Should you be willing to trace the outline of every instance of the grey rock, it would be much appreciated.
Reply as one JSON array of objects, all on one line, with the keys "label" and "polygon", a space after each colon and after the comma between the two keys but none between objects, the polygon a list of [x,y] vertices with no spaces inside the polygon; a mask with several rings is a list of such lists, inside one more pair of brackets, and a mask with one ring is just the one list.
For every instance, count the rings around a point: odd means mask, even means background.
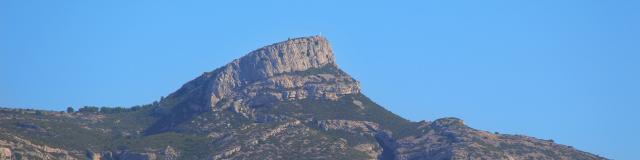
[{"label": "grey rock", "polygon": [[0,127],[0,133],[2,133],[3,137],[0,141],[0,152],[5,156],[13,156],[13,158],[20,157],[24,159],[78,159],[75,157],[83,157],[80,155],[74,155],[71,150],[61,148],[57,148],[42,144],[34,143],[32,141],[13,135],[8,132],[4,132]]},{"label": "grey rock", "polygon": [[0,147],[0,160],[7,160],[12,158],[12,154],[11,149],[2,147]]},{"label": "grey rock", "polygon": [[382,153],[382,148],[377,144],[370,143],[366,143],[364,144],[360,144],[354,147],[356,150],[362,152],[366,154],[370,157],[370,160],[377,160]]},{"label": "grey rock", "polygon": [[283,42],[273,44],[253,51],[247,55],[211,72],[206,73],[184,85],[181,89],[169,95],[167,99],[171,99],[180,103],[191,102],[184,106],[196,111],[216,111],[228,109],[248,117],[255,116],[251,106],[257,106],[280,101],[300,100],[309,98],[321,100],[336,100],[344,95],[360,93],[360,83],[338,69],[332,49],[329,43],[324,37],[318,36],[291,39]]},{"label": "grey rock", "polygon": [[395,153],[395,159],[401,160],[422,159],[486,159],[509,160],[539,159],[544,160],[568,160],[573,159],[596,160],[606,159],[601,157],[574,149],[574,148],[558,144],[548,141],[525,136],[496,134],[471,128],[465,125],[462,120],[455,118],[444,118],[429,123],[425,122],[418,128],[426,131],[420,135],[407,137],[397,140],[394,147]]},{"label": "grey rock", "polygon": [[340,130],[355,134],[364,134],[368,135],[373,136],[379,132],[380,131],[381,131],[379,124],[367,121],[342,120],[323,120],[317,122],[317,125],[321,128],[325,130]]},{"label": "grey rock", "polygon": [[177,160],[180,155],[178,151],[172,147],[171,146],[167,146],[164,151],[163,153],[164,155],[164,160]]}]

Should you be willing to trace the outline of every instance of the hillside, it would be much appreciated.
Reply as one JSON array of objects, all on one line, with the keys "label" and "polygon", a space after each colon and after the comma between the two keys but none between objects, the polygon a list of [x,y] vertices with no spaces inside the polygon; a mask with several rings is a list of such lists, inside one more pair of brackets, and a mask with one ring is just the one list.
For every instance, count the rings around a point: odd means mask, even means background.
[{"label": "hillside", "polygon": [[292,39],[263,47],[210,72],[206,72],[160,100],[151,104],[129,108],[86,108],[73,112],[61,112],[6,108],[0,109],[0,159],[102,159],[106,160],[181,159],[355,159],[412,160],[416,159],[443,160],[491,159],[518,160],[533,159],[566,160],[595,160],[604,158],[549,141],[526,136],[499,134],[474,129],[466,126],[462,120],[455,118],[445,118],[432,121],[412,122],[390,112],[370,99],[361,92],[359,82],[340,69],[328,40],[320,36],[312,36]]}]

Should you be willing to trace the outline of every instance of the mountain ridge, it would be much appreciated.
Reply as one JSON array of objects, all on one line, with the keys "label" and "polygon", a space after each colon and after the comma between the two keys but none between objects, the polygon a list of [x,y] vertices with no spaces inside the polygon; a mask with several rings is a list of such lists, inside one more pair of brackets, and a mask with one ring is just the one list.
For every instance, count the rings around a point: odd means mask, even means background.
[{"label": "mountain ridge", "polygon": [[[254,111],[250,106],[262,105],[274,101],[307,99],[305,98],[335,100],[346,94],[360,93],[360,83],[338,68],[332,49],[326,38],[319,36],[311,36],[291,39],[266,46],[255,50],[246,55],[210,72],[206,72],[197,78],[187,83],[175,92],[170,94],[165,100],[177,101],[175,105],[196,112],[232,109],[246,117],[252,116]],[[306,75],[294,74],[311,70],[316,72]],[[179,121],[161,123],[181,123]]]},{"label": "mountain ridge", "polygon": [[[283,79],[270,79],[290,72],[303,71],[311,69],[320,69],[323,67],[338,67],[333,54],[332,49],[325,38],[320,36],[312,36],[310,37],[296,38],[281,42],[272,44],[253,51],[239,59],[236,59],[220,68],[210,72],[207,72],[194,80],[186,84],[176,92],[186,92],[180,90],[188,90],[198,84],[190,85],[196,81],[207,81],[210,88],[206,88],[204,92],[210,92],[210,104],[212,108],[222,99],[228,96],[237,96],[233,95],[234,89],[246,86],[259,81],[271,80],[279,87],[290,87],[300,84],[291,84],[299,81],[290,82],[292,78],[286,77]],[[352,92],[360,92],[359,83],[354,79],[349,77],[353,84]],[[306,99],[306,95],[297,95],[295,91],[292,96],[302,96]],[[175,95],[175,92],[167,96],[169,98]],[[329,98],[335,99],[335,96]],[[345,75],[346,73],[339,71]],[[297,94],[305,94],[305,92]]]},{"label": "mountain ridge", "polygon": [[46,112],[36,110],[0,109],[0,152],[0,159],[8,153],[11,158],[22,157],[40,159],[118,159],[123,160],[168,159],[379,159],[383,160],[444,159],[606,159],[601,157],[549,141],[526,136],[499,134],[473,129],[457,118],[444,118],[433,121],[412,122],[387,110],[361,93],[359,82],[338,67],[333,51],[327,39],[321,36],[311,36],[291,39],[260,48],[219,68],[201,75],[159,101],[148,105],[127,109],[86,107],[74,113]]}]

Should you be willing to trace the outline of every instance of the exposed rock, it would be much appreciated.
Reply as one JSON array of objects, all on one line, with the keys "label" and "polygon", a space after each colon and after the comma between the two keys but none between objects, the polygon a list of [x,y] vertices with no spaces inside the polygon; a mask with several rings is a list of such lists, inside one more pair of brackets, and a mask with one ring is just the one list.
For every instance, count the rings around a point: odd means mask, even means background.
[{"label": "exposed rock", "polygon": [[352,102],[361,109],[365,109],[365,108],[362,102],[358,100],[353,100]]},{"label": "exposed rock", "polygon": [[177,160],[179,156],[180,156],[178,151],[170,146],[167,146],[164,151],[163,153],[164,155],[164,159],[167,160]]},{"label": "exposed rock", "polygon": [[454,127],[465,127],[464,122],[464,121],[458,118],[450,117],[446,117],[448,118],[442,118],[437,120],[432,123],[431,124],[432,127],[437,128]]},{"label": "exposed rock", "polygon": [[102,153],[91,151],[93,150],[87,150],[86,153],[87,158],[90,160],[102,160]]},{"label": "exposed rock", "polygon": [[260,142],[260,141],[264,141],[278,134],[280,134],[284,131],[289,127],[299,125],[302,123],[296,119],[295,121],[289,122],[286,123],[278,126],[273,129],[266,131],[268,132],[263,133],[258,137],[255,139],[250,141],[249,144],[256,144]]},{"label": "exposed rock", "polygon": [[8,160],[12,158],[12,154],[11,149],[2,147],[0,147],[0,160]]},{"label": "exposed rock", "polygon": [[364,144],[360,144],[354,147],[357,150],[366,153],[370,158],[370,160],[377,160],[382,153],[382,149],[378,144],[366,143]]},{"label": "exposed rock", "polygon": [[0,151],[4,154],[8,153],[15,158],[15,157],[19,156],[26,159],[76,159],[76,157],[81,157],[72,153],[72,151],[59,148],[51,147],[46,145],[36,144],[30,141],[3,131],[0,128],[0,133],[2,133],[4,138],[0,139],[0,148],[5,148],[8,150],[0,149]]},{"label": "exposed rock", "polygon": [[[352,155],[356,150],[348,145],[345,139],[337,139],[325,136],[319,132],[307,126],[301,122],[293,121],[287,122],[278,122],[278,125],[273,126],[269,126],[263,130],[256,128],[261,128],[269,124],[260,124],[263,126],[257,126],[247,131],[251,131],[246,136],[249,140],[235,143],[228,145],[230,147],[225,147],[224,152],[216,152],[224,159],[263,159],[267,160],[280,159],[354,159]],[[356,159],[362,159],[360,157],[367,157],[360,154]],[[228,155],[228,157],[223,157],[222,154]],[[242,147],[238,151],[237,147]]]},{"label": "exposed rock", "polygon": [[379,124],[371,122],[365,121],[342,120],[323,120],[317,122],[317,125],[321,128],[325,130],[341,130],[352,133],[357,134],[366,134],[372,136],[374,136],[379,130],[380,132],[380,128]]},{"label": "exposed rock", "polygon": [[488,159],[511,160],[538,159],[568,160],[572,159],[591,160],[600,160],[604,158],[579,151],[567,146],[556,144],[552,142],[524,136],[500,135],[473,129],[465,125],[460,119],[454,118],[443,118],[430,123],[423,122],[427,125],[422,125],[418,128],[425,130],[424,133],[418,136],[411,136],[397,140],[395,151],[395,159],[401,160],[422,159]]},{"label": "exposed rock", "polygon": [[337,68],[332,50],[327,40],[320,36],[311,36],[313,37],[297,38],[267,46],[254,51],[245,56],[211,72],[206,73],[185,85],[167,98],[179,101],[191,101],[190,105],[183,106],[199,111],[212,110],[220,110],[229,108],[246,116],[252,116],[253,112],[249,106],[256,106],[271,103],[276,101],[297,100],[311,98],[315,99],[336,100],[344,95],[359,93],[360,87],[358,82]]},{"label": "exposed rock", "polygon": [[217,132],[212,132],[208,134],[207,137],[211,139],[218,139],[224,136],[224,134]]},{"label": "exposed rock", "polygon": [[[226,147],[223,152],[220,152],[211,158],[215,160],[220,159],[225,159],[232,156],[235,156],[235,154],[244,152],[244,150],[248,150],[248,153],[255,152],[255,148],[244,149],[242,145],[255,146],[259,145],[264,142],[271,138],[276,137],[287,137],[281,135],[285,135],[285,131],[294,127],[303,128],[302,122],[298,120],[293,120],[276,126],[272,128],[260,132],[256,132],[250,136],[251,138],[239,144],[229,145],[229,147]],[[230,159],[236,159],[235,157]]]},{"label": "exposed rock", "polygon": [[234,146],[229,149],[223,152],[222,154],[213,156],[212,158],[213,160],[217,160],[222,159],[222,158],[231,156],[237,152],[239,152],[240,151],[242,147],[240,146]]}]

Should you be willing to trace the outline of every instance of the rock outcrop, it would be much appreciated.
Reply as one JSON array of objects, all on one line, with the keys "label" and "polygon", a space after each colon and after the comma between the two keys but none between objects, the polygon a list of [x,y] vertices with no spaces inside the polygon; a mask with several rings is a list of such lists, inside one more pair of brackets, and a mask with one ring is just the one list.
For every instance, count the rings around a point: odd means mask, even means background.
[{"label": "rock outcrop", "polygon": [[531,137],[516,135],[507,135],[495,134],[484,131],[476,130],[465,125],[462,120],[455,118],[444,118],[429,123],[425,122],[419,129],[425,132],[417,136],[411,136],[397,140],[395,150],[396,154],[394,159],[401,160],[426,159],[488,159],[511,160],[537,159],[544,160],[572,160],[576,159],[587,160],[598,160],[604,158],[574,149],[572,147],[556,144],[548,140],[542,140]]},{"label": "rock outcrop", "polygon": [[18,159],[15,157],[19,157],[25,159],[75,159],[80,156],[76,155],[69,150],[64,150],[66,149],[52,147],[47,145],[37,144],[31,141],[5,132],[0,129],[0,131],[2,138],[0,138],[0,160],[2,156],[7,157],[11,157],[14,159]]},{"label": "rock outcrop", "polygon": [[252,115],[251,107],[272,103],[278,101],[309,99],[336,100],[344,95],[360,93],[359,82],[338,69],[332,49],[329,43],[324,37],[318,36],[311,37],[297,38],[274,44],[253,51],[247,55],[211,72],[208,72],[186,84],[180,89],[166,98],[176,101],[184,107],[199,111],[231,109],[246,116]]},{"label": "rock outcrop", "polygon": [[366,143],[364,144],[360,144],[356,146],[355,147],[356,150],[362,152],[366,154],[370,157],[370,160],[376,160],[380,159],[380,155],[382,154],[382,148],[377,144],[370,143]]},{"label": "rock outcrop", "polygon": [[[87,150],[86,153],[87,159],[92,160],[102,160],[103,156],[102,158],[102,153],[95,152],[91,150]],[[112,156],[110,152],[105,155],[108,155],[104,157],[108,158],[112,158]]]},{"label": "rock outcrop", "polygon": [[12,154],[11,149],[2,147],[0,147],[0,160],[8,160],[12,159]]},{"label": "rock outcrop", "polygon": [[178,160],[178,159],[180,155],[180,154],[177,150],[170,146],[167,146],[164,151],[163,153],[165,158],[163,159],[166,160]]},{"label": "rock outcrop", "polygon": [[342,120],[324,120],[316,122],[318,123],[316,124],[321,128],[325,130],[340,130],[348,132],[354,134],[359,134],[373,136],[377,134],[377,133],[381,131],[380,128],[379,124],[374,123],[372,122],[364,121]]}]

